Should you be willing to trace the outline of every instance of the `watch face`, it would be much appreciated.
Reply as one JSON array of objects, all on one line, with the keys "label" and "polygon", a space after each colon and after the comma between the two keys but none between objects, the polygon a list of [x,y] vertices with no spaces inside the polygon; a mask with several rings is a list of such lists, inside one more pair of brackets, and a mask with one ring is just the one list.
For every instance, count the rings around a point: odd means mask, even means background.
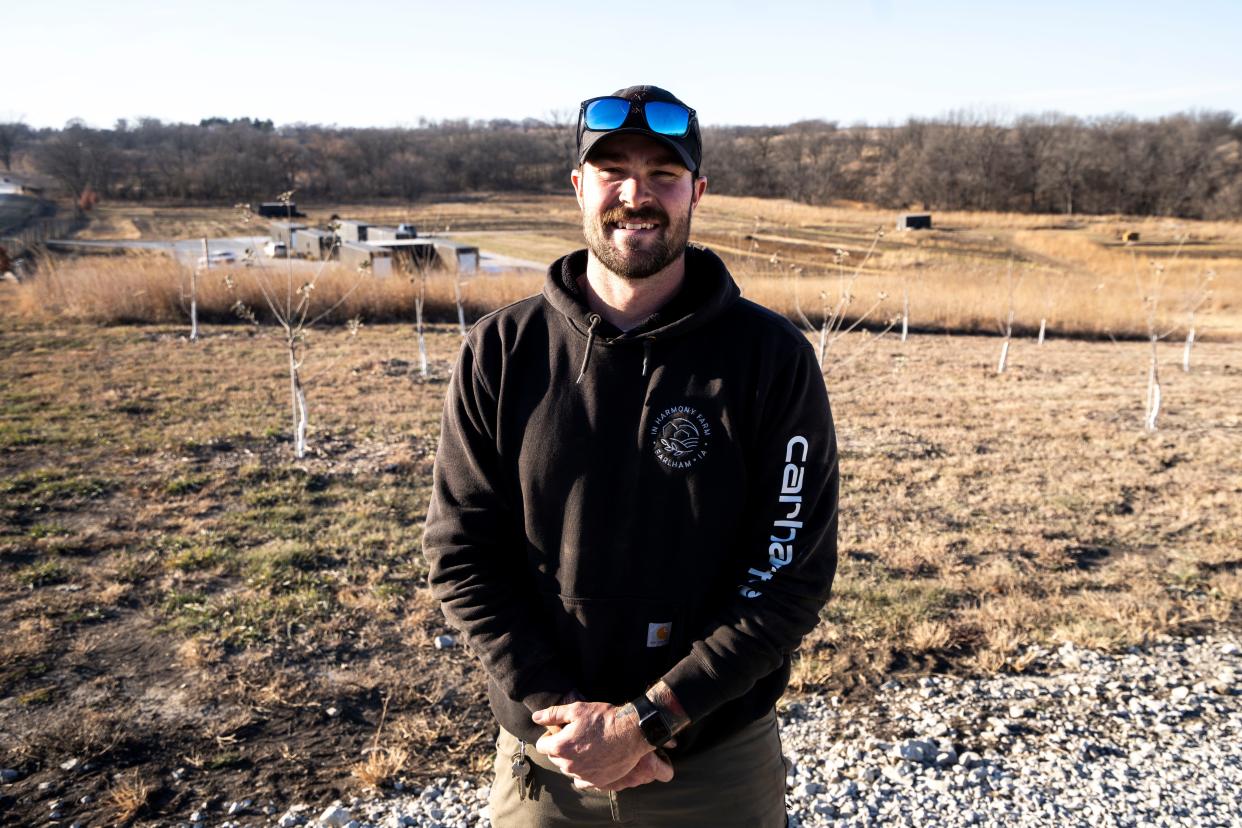
[{"label": "watch face", "polygon": [[671,733],[663,714],[653,705],[649,705],[649,709],[643,710],[640,716],[640,728],[648,743],[656,747],[660,746],[669,739]]}]

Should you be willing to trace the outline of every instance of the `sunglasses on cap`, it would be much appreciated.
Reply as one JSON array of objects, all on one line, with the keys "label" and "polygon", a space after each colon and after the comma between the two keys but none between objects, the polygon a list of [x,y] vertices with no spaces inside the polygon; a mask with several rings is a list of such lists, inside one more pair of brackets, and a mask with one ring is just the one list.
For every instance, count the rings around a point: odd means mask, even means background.
[{"label": "sunglasses on cap", "polygon": [[657,134],[672,137],[684,137],[689,133],[691,120],[695,118],[695,111],[681,104],[661,101],[632,101],[626,98],[610,96],[587,99],[581,105],[579,117],[585,128],[594,131],[607,131],[620,128],[635,114],[641,115],[648,129]]}]

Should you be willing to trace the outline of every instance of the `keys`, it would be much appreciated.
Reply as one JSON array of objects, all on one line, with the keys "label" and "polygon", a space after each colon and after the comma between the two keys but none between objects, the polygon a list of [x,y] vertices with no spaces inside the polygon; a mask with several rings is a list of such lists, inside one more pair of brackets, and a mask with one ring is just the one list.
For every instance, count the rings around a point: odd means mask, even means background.
[{"label": "keys", "polygon": [[527,778],[531,771],[530,762],[525,755],[526,745],[524,741],[519,740],[518,749],[511,757],[511,771],[518,789],[520,801],[525,801],[527,796]]}]

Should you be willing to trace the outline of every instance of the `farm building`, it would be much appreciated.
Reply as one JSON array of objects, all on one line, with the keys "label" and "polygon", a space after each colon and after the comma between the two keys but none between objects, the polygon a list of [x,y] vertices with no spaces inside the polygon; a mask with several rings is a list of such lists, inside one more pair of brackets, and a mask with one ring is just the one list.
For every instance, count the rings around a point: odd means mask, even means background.
[{"label": "farm building", "polygon": [[370,226],[368,223],[356,220],[343,220],[338,223],[337,234],[342,242],[363,242],[368,241],[368,230]]},{"label": "farm building", "polygon": [[292,250],[293,246],[293,236],[296,231],[308,229],[306,224],[283,221],[275,221],[270,223],[270,235],[272,240],[276,242],[283,242],[288,250]]},{"label": "farm building", "polygon": [[409,270],[419,267],[434,267],[464,274],[471,274],[477,272],[479,267],[479,252],[477,247],[432,237],[423,238],[368,241],[365,246],[381,248],[391,251],[394,266]]},{"label": "farm building", "polygon": [[313,229],[298,229],[293,235],[292,255],[314,259],[323,259],[331,256],[335,248],[335,237],[334,233]]},{"label": "farm building", "polygon": [[396,227],[386,226],[370,226],[367,231],[367,242],[380,242],[416,239],[416,229],[410,225],[401,225]]},{"label": "farm building", "polygon": [[906,213],[898,216],[896,226],[898,230],[907,230],[928,229],[932,229],[932,218],[930,213]]},{"label": "farm building", "polygon": [[439,265],[436,248],[435,241],[429,238],[417,239],[402,239],[380,240],[370,239],[366,244],[367,246],[388,251],[392,258],[394,268],[399,268],[407,271],[411,271],[419,267],[434,267]]},{"label": "farm building", "polygon": [[390,276],[393,272],[393,265],[392,250],[362,242],[342,241],[339,246],[338,253],[339,262],[352,269],[357,269],[361,267],[369,267],[372,274],[376,276]]},{"label": "farm building", "polygon": [[478,247],[463,244],[443,239],[435,239],[434,243],[438,257],[441,263],[451,271],[467,274],[472,274],[478,271],[480,258]]}]

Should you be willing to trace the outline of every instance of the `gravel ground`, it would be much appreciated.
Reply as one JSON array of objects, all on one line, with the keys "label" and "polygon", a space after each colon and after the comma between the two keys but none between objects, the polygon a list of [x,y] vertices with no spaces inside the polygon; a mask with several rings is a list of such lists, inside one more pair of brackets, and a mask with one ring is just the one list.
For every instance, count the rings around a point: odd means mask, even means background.
[{"label": "gravel ground", "polygon": [[[782,712],[782,741],[793,766],[787,797],[793,827],[871,825],[1242,826],[1242,700],[1237,679],[1242,670],[1242,649],[1236,636],[1169,641],[1141,651],[1112,656],[1067,645],[1055,651],[1036,650],[1029,674],[978,679],[926,677],[906,683],[891,680],[867,703],[842,705],[836,698],[812,697],[788,704]],[[235,809],[235,820],[220,812],[195,814],[200,824],[234,828],[253,825],[486,828],[486,785],[444,778],[423,789],[412,788],[384,798],[294,808],[256,819],[250,801]]]}]

